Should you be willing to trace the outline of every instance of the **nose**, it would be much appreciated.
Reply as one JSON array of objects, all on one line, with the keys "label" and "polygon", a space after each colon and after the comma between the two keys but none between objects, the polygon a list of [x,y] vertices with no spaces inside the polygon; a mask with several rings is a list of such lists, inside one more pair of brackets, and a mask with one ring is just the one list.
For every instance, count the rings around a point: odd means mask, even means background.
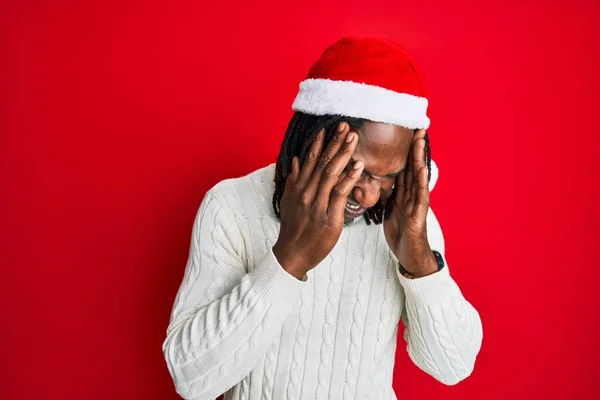
[{"label": "nose", "polygon": [[359,180],[355,186],[352,191],[352,197],[365,208],[369,208],[374,206],[377,202],[381,194],[381,184],[380,180],[372,179],[368,179],[364,177]]}]

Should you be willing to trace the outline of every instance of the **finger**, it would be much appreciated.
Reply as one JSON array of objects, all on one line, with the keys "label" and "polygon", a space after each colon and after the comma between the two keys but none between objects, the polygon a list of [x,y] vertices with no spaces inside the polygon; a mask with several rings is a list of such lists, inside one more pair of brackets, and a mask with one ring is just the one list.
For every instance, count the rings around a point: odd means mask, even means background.
[{"label": "finger", "polygon": [[316,165],[313,170],[305,190],[310,196],[316,195],[321,177],[325,169],[333,159],[340,149],[345,144],[345,140],[348,134],[349,126],[347,123],[340,123],[336,131],[326,149],[321,154]]},{"label": "finger", "polygon": [[424,137],[419,137],[416,141],[414,146],[413,167],[413,177],[414,187],[411,191],[412,194],[411,199],[415,202],[418,188],[418,181],[420,172],[423,168],[427,169],[425,158],[425,141]]},{"label": "finger", "polygon": [[426,130],[424,129],[417,129],[414,136],[414,140],[424,138],[426,134]]},{"label": "finger", "polygon": [[322,129],[317,135],[315,139],[311,145],[305,157],[305,158],[297,185],[301,187],[305,187],[309,180],[316,165],[322,150],[325,133],[325,129]]},{"label": "finger", "polygon": [[400,173],[396,179],[396,191],[395,195],[394,202],[395,207],[400,207],[402,206],[405,194],[406,186],[406,177],[407,173],[408,172],[404,171]]},{"label": "finger", "polygon": [[414,166],[417,171],[423,166],[425,166],[425,130],[418,130],[414,137],[413,148],[413,158],[412,156]]},{"label": "finger", "polygon": [[418,221],[426,221],[427,214],[429,209],[430,201],[430,194],[428,184],[428,172],[427,167],[424,167],[419,170],[418,177],[417,193],[416,198],[412,212],[413,218]]},{"label": "finger", "polygon": [[320,182],[318,187],[315,201],[318,208],[322,209],[326,209],[330,201],[331,190],[338,184],[339,178],[342,173],[348,164],[356,148],[358,141],[358,135],[353,132],[349,132],[344,143],[329,163],[323,170]]},{"label": "finger", "polygon": [[414,135],[408,160],[408,167],[407,171],[410,171],[407,177],[407,186],[405,202],[407,203],[414,201],[416,196],[416,189],[418,176],[418,172],[421,167],[425,166],[425,130],[419,129]]},{"label": "finger", "polygon": [[348,197],[351,191],[360,177],[364,168],[362,161],[357,161],[353,166],[353,167],[350,171],[331,191],[327,213],[329,218],[334,221],[338,218],[343,218],[344,212]]},{"label": "finger", "polygon": [[410,191],[409,200],[406,204],[405,211],[407,215],[411,215],[413,211],[416,202],[419,186],[419,174],[418,170],[414,172],[412,185]]},{"label": "finger", "polygon": [[300,171],[299,170],[299,164],[298,157],[293,157],[292,162],[291,170],[286,179],[285,187],[284,191],[284,195],[289,194],[298,179]]},{"label": "finger", "polygon": [[414,166],[412,160],[412,154],[413,150],[411,150],[407,163],[406,169],[404,173],[405,177],[405,183],[403,195],[403,204],[407,203],[411,200],[411,196],[412,188],[414,177]]},{"label": "finger", "polygon": [[419,139],[415,142],[414,149],[412,159],[413,167],[417,172],[421,167],[426,165],[425,162],[425,139]]}]

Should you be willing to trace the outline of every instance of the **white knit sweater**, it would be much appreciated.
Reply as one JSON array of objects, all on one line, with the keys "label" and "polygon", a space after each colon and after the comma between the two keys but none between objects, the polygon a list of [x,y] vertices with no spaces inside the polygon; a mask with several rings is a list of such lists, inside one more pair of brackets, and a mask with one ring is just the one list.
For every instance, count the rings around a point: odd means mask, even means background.
[{"label": "white knit sweater", "polygon": [[[403,320],[408,353],[415,364],[436,379],[448,385],[455,384],[471,374],[482,340],[482,327],[478,312],[464,299],[448,268],[427,277],[412,280],[406,279],[397,272],[397,261],[387,245],[381,225],[367,225],[363,217],[343,228],[340,239],[330,254],[314,269],[307,273],[307,281],[299,281],[281,268],[271,250],[277,238],[280,225],[272,209],[274,164],[241,178],[222,181],[208,191],[201,205],[194,224],[189,258],[184,277],[175,302],[163,349],[167,364],[178,393],[186,399],[214,399],[225,392],[225,400],[268,399],[395,399],[392,383],[399,319]],[[444,254],[444,240],[438,221],[431,210],[426,221],[431,248]],[[437,178],[437,169],[434,163],[431,190]]]}]

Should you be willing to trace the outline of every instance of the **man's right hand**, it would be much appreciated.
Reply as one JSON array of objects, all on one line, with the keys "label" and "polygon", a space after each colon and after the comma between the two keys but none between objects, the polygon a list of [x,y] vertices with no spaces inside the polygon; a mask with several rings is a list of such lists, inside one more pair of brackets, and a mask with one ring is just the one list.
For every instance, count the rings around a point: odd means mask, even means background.
[{"label": "man's right hand", "polygon": [[344,222],[344,213],[347,199],[352,189],[362,174],[363,162],[356,162],[348,173],[344,171],[358,143],[358,135],[354,132],[349,132],[349,124],[342,122],[325,150],[322,151],[325,134],[325,129],[321,130],[312,144],[301,168],[298,157],[293,157],[291,170],[287,178],[281,202],[281,225],[278,239],[273,248],[274,255],[285,270],[300,280],[328,255],[339,239]]}]

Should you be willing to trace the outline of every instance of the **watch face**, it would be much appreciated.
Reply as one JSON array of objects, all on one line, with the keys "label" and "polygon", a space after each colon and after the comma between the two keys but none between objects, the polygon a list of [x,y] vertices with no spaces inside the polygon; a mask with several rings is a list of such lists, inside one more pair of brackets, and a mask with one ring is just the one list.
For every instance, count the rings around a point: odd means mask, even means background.
[{"label": "watch face", "polygon": [[433,251],[435,257],[438,265],[438,271],[440,271],[445,265],[444,259],[440,253],[436,251]]}]

